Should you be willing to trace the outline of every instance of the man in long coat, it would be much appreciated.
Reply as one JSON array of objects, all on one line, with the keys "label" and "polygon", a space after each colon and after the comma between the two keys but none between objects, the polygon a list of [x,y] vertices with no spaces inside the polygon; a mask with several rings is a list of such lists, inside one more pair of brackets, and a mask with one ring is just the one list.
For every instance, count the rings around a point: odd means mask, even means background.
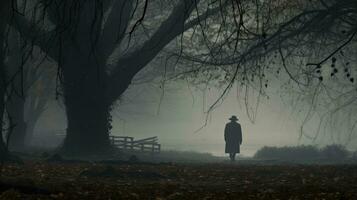
[{"label": "man in long coat", "polygon": [[242,142],[242,132],[240,124],[236,121],[238,121],[238,118],[237,117],[233,115],[229,120],[231,121],[225,125],[224,136],[226,144],[225,149],[225,153],[229,153],[229,154],[231,161],[234,161],[237,153],[240,153],[240,146]]}]

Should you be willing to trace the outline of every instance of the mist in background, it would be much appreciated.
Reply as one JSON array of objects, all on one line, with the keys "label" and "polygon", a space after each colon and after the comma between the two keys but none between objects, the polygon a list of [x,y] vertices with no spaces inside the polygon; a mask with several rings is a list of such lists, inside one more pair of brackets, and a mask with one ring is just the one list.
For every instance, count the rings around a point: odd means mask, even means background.
[{"label": "mist in background", "polygon": [[[206,152],[219,156],[224,156],[224,144],[223,131],[230,115],[237,115],[243,131],[243,144],[241,148],[241,156],[252,156],[260,148],[264,146],[279,146],[303,144],[310,141],[299,140],[299,134],[301,122],[291,110],[291,105],[284,103],[278,93],[270,92],[269,99],[265,98],[260,99],[256,117],[253,121],[248,117],[245,104],[239,91],[232,90],[216,108],[212,111],[208,117],[206,112],[211,104],[218,98],[222,91],[217,89],[201,90],[189,87],[186,83],[179,82],[165,84],[164,91],[155,84],[150,84],[133,85],[122,99],[117,103],[117,107],[113,112],[113,128],[111,132],[114,135],[131,136],[137,139],[153,136],[158,136],[163,150],[172,150]],[[65,133],[66,124],[64,110],[60,103],[52,101],[36,126],[35,134],[39,137],[45,136],[49,138],[53,135]],[[40,143],[45,146],[51,146],[51,140],[46,140]],[[252,109],[256,103],[252,98]]]}]

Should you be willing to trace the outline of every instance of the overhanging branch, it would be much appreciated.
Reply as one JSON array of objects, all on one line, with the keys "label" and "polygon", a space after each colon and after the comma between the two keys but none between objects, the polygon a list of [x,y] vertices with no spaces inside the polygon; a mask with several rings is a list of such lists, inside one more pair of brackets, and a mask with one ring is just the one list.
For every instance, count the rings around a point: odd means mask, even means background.
[{"label": "overhanging branch", "polygon": [[[203,20],[219,12],[223,8],[220,6],[215,8],[209,9],[203,14],[194,19],[189,21],[190,22],[185,23],[195,8],[196,4],[200,1],[196,0],[186,0],[180,2],[173,10],[169,17],[165,20],[153,35],[152,35],[150,39],[143,44],[142,47],[130,54],[122,58],[117,62],[116,67],[111,74],[108,84],[111,88],[109,94],[113,96],[112,100],[115,101],[124,91],[121,89],[116,88],[122,80],[127,81],[129,85],[133,77],[143,68],[171,41],[176,37],[184,32],[189,29],[200,23],[200,20]],[[229,3],[226,2],[222,5],[226,5]]]},{"label": "overhanging branch", "polygon": [[156,56],[170,41],[183,32],[184,28],[184,24],[187,19],[195,7],[196,0],[185,0],[179,2],[173,10],[169,17],[165,20],[157,30],[151,37],[151,38],[142,45],[142,47],[130,54],[122,58],[117,62],[116,67],[112,72],[110,77],[108,81],[110,100],[114,101],[125,91],[127,87],[124,88],[118,87],[124,83],[125,81],[128,86],[130,83],[132,78]]}]

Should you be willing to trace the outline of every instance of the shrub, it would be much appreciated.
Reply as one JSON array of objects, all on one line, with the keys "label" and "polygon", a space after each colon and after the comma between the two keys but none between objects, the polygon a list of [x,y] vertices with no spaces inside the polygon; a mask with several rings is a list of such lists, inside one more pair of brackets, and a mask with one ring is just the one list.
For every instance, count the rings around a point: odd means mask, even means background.
[{"label": "shrub", "polygon": [[307,145],[309,146],[303,145],[302,146],[298,146],[288,147],[287,146],[283,147],[264,147],[257,151],[254,156],[255,158],[264,159],[272,159],[293,160],[300,160],[315,159],[319,157],[319,151],[315,146]]},{"label": "shrub", "polygon": [[357,151],[354,151],[352,154],[351,159],[355,161],[357,161]]},{"label": "shrub", "polygon": [[[326,159],[330,161],[335,161],[347,159],[350,153],[344,146],[335,144],[326,146],[321,149],[311,145],[294,146],[286,147],[288,146],[282,147],[264,147],[259,150],[255,153],[254,157],[260,159],[269,159],[292,160],[307,160],[322,159]],[[357,159],[357,152],[351,157]]]},{"label": "shrub", "polygon": [[345,159],[349,156],[349,152],[345,147],[341,145],[334,144],[332,145],[328,145],[321,149],[321,156],[324,158],[334,160],[340,160]]}]

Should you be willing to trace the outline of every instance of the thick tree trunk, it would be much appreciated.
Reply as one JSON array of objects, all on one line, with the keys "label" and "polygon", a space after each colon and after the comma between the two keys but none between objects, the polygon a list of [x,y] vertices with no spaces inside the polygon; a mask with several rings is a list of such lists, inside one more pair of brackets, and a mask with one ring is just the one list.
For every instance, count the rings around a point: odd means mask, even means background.
[{"label": "thick tree trunk", "polygon": [[[62,84],[64,101],[66,107],[67,123],[67,134],[61,150],[68,155],[86,155],[107,153],[111,148],[109,140],[109,135],[111,119],[110,112],[111,103],[107,100],[107,82],[106,59],[98,57],[97,48],[95,38],[101,31],[102,22],[96,7],[96,3],[90,3],[82,4],[81,10],[75,10],[78,15],[78,24],[68,28],[63,35],[71,35],[71,39],[66,38],[60,41],[62,46],[62,51],[57,60],[60,64],[63,74]],[[65,20],[69,20],[68,16],[57,16]],[[69,15],[72,8],[68,8]],[[77,31],[72,32],[72,28]]]},{"label": "thick tree trunk", "polygon": [[67,124],[68,124],[66,137],[63,145],[63,149],[65,153],[73,155],[98,154],[105,153],[110,149],[109,137],[110,121],[110,111],[108,106],[103,102],[102,97],[97,94],[93,93],[94,94],[69,96],[66,99]]},{"label": "thick tree trunk", "polygon": [[86,155],[107,153],[111,148],[109,140],[109,131],[111,127],[110,105],[106,97],[106,93],[105,72],[98,72],[97,66],[86,57],[83,59],[77,59],[77,63],[72,60],[63,67],[64,71],[64,80],[62,85],[64,89],[64,100],[66,108],[67,122],[67,134],[62,148],[63,152],[69,155]]},{"label": "thick tree trunk", "polygon": [[25,147],[26,127],[26,123],[24,119],[24,106],[25,100],[19,97],[14,95],[7,103],[6,108],[10,114],[11,117],[13,121],[11,122],[15,125],[11,133],[9,140],[9,149],[13,151],[23,151]]}]

